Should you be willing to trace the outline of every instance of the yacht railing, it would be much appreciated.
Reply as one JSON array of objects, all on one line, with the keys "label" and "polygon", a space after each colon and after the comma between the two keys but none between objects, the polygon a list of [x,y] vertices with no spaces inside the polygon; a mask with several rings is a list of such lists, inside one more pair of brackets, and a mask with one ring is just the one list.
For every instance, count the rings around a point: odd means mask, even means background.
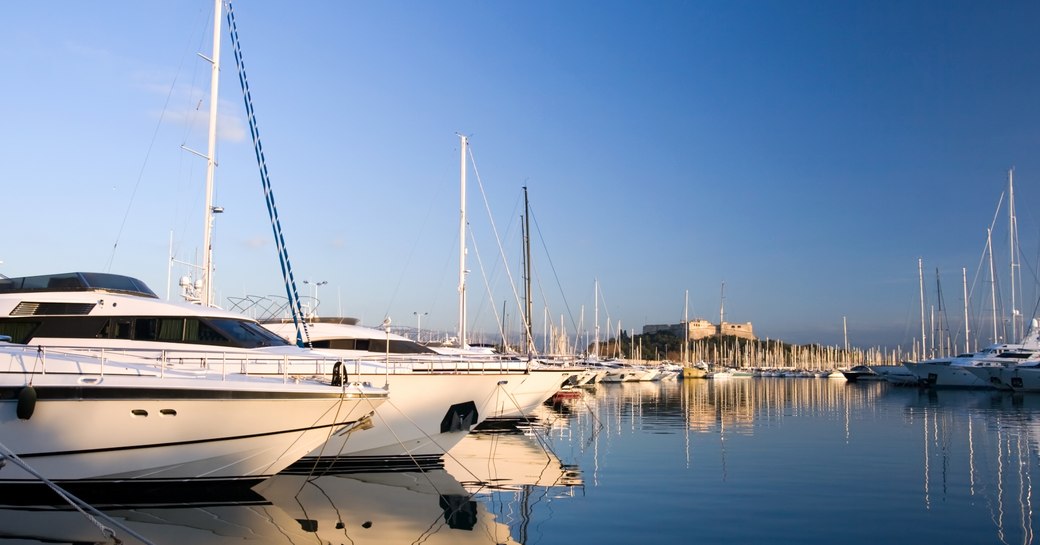
[{"label": "yacht railing", "polygon": [[4,344],[8,348],[21,351],[24,357],[29,355],[40,358],[40,373],[46,373],[46,355],[93,359],[98,365],[98,373],[82,373],[104,375],[107,366],[117,364],[121,366],[129,365],[154,369],[163,378],[168,371],[180,374],[218,372],[224,381],[231,375],[279,377],[286,383],[303,377],[329,380],[335,374],[337,363],[345,383],[351,376],[381,374],[418,373],[440,374],[444,373],[475,374],[525,373],[529,370],[527,361],[506,357],[413,356],[399,355],[388,357],[375,355],[350,359],[317,352],[294,354],[259,353],[242,351],[211,350],[81,346],[51,346]]}]

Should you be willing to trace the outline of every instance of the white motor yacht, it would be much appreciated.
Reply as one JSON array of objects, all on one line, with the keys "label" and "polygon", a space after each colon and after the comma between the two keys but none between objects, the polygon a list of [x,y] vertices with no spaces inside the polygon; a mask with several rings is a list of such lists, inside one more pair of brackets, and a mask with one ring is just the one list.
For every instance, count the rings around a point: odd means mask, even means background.
[{"label": "white motor yacht", "polygon": [[262,326],[284,339],[303,338],[311,350],[343,362],[341,369],[345,380],[381,385],[391,393],[391,400],[378,410],[372,420],[374,427],[360,434],[337,435],[321,448],[311,452],[287,471],[293,473],[349,472],[396,469],[433,468],[442,465],[442,457],[472,429],[487,419],[522,419],[559,390],[577,371],[570,369],[561,369],[484,352],[443,354],[389,331],[360,326],[350,318],[320,318],[311,316],[299,325],[282,320],[264,322]]},{"label": "white motor yacht", "polygon": [[[263,417],[268,409],[278,415],[271,422],[296,422],[292,429],[306,430],[323,421],[320,441],[291,441],[294,458],[278,467],[278,471],[324,443],[334,430],[328,428],[336,422],[350,423],[372,413],[387,397],[385,389],[359,386],[353,393],[362,402],[349,410],[326,399],[320,414],[310,414],[298,403],[289,404],[278,388],[300,389],[306,383],[337,399],[346,381],[343,360],[291,345],[250,318],[213,307],[162,301],[142,281],[126,276],[104,273],[69,273],[0,279],[0,333],[21,344],[80,357],[68,360],[71,367],[81,360],[107,372],[90,373],[109,376],[117,364],[132,369],[156,368],[163,377],[178,376],[189,383],[194,377],[200,389],[235,392],[239,383],[259,391],[246,398],[272,399],[251,412],[232,394],[217,407],[207,404],[208,410],[196,417],[214,420],[208,430],[220,422],[233,429],[252,429],[245,425],[234,428],[235,419],[227,420],[231,414],[249,422]],[[139,408],[154,420],[164,418],[163,407]],[[174,390],[166,380],[157,391],[143,389],[143,398]],[[15,365],[12,387],[29,383]],[[104,390],[126,397],[129,385],[120,390]],[[146,372],[127,371],[127,373],[150,377]],[[170,406],[176,416],[186,412]],[[268,385],[273,389],[268,393],[259,385]],[[104,422],[118,429],[119,422]],[[111,385],[115,378],[106,378],[105,383]]]},{"label": "white motor yacht", "polygon": [[[440,354],[403,336],[359,325],[351,318],[311,318],[306,321],[306,334],[314,351],[344,360],[343,372],[348,380],[386,386],[393,399],[381,407],[373,418],[374,428],[361,434],[340,435],[302,459],[290,471],[308,473],[316,470],[355,471],[395,468],[435,467],[441,463],[442,456],[456,444],[474,427],[487,418],[500,416],[520,405],[526,409],[533,400],[535,404],[545,401],[555,390],[533,398],[528,397],[524,383],[532,379],[532,374],[518,360],[469,360]],[[297,327],[293,322],[265,322],[264,327],[286,339],[296,338]],[[549,381],[541,380],[546,384],[541,390],[549,390]],[[534,374],[536,381],[543,376]]]},{"label": "white motor yacht", "polygon": [[[988,346],[978,352],[962,354],[952,358],[939,358],[904,364],[922,383],[932,387],[942,388],[1005,389],[1010,388],[992,371],[997,368],[1016,366],[1040,354],[1040,326],[1035,318],[1024,338],[1018,343],[999,343]],[[976,367],[983,368],[979,371],[972,370]]]},{"label": "white motor yacht", "polygon": [[0,468],[0,484],[34,483],[41,479],[90,486],[119,483],[128,486],[167,484],[188,481],[235,481],[254,484],[281,471],[331,436],[363,420],[387,398],[384,390],[356,385],[252,376],[214,368],[193,368],[168,362],[130,363],[117,358],[69,353],[61,349],[0,342],[0,438],[4,457],[15,455]]}]

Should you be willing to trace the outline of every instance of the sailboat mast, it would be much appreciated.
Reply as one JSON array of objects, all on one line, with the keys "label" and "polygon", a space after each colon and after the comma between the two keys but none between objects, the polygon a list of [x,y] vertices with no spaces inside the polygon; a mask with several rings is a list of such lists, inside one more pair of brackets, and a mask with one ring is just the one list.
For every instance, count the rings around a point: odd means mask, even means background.
[{"label": "sailboat mast", "polygon": [[594,280],[594,332],[595,354],[597,358],[600,356],[600,332],[598,318],[598,302],[599,298],[598,283],[598,278]]},{"label": "sailboat mast", "polygon": [[971,352],[970,348],[969,337],[970,333],[968,315],[969,317],[968,308],[967,281],[966,278],[966,268],[962,268],[962,283],[964,306],[963,311],[964,313],[965,353]]},{"label": "sailboat mast", "polygon": [[927,359],[928,356],[925,355],[925,351],[927,344],[924,298],[923,277],[923,260],[919,257],[919,288],[920,310],[921,338],[921,359]]},{"label": "sailboat mast", "polygon": [[459,239],[460,243],[459,266],[459,282],[458,286],[459,298],[458,329],[459,345],[461,349],[466,347],[466,304],[465,300],[466,258],[466,156],[468,141],[467,136],[459,135],[461,143],[460,180],[461,187],[460,196],[460,210]]},{"label": "sailboat mast", "polygon": [[681,355],[681,360],[683,364],[688,363],[689,349],[688,347],[689,343],[689,330],[688,307],[688,289],[685,290],[684,305],[684,316],[683,318],[684,338]]},{"label": "sailboat mast", "polygon": [[533,308],[531,285],[531,266],[530,235],[530,217],[528,195],[528,191],[526,186],[524,186],[524,217],[523,219],[524,241],[525,295],[525,317],[524,321],[526,341],[526,348],[529,358],[532,352],[533,344],[532,314]]},{"label": "sailboat mast", "polygon": [[222,0],[214,0],[213,49],[211,58],[207,59],[211,64],[211,85],[208,138],[205,209],[204,220],[203,263],[201,298],[201,305],[210,307],[212,300],[212,234],[214,181],[216,162],[215,158],[219,77],[220,67],[219,61],[220,51]]},{"label": "sailboat mast", "polygon": [[998,343],[998,334],[996,312],[995,280],[994,271],[992,245],[992,229],[987,229],[987,249],[989,264],[991,283],[991,312],[993,328],[992,339],[992,343]]},{"label": "sailboat mast", "polygon": [[720,334],[721,339],[721,333],[723,328],[724,320],[724,291],[725,283],[724,280],[721,284],[720,295],[720,324],[719,328]]},{"label": "sailboat mast", "polygon": [[849,348],[847,332],[847,317],[843,315],[843,328],[844,346],[844,350],[846,357],[849,352]]},{"label": "sailboat mast", "polygon": [[1017,308],[1016,293],[1016,268],[1020,267],[1017,261],[1017,221],[1015,213],[1015,204],[1013,186],[1013,169],[1009,169],[1008,175],[1009,197],[1009,240],[1010,262],[1010,270],[1011,282],[1010,286],[1011,296],[1011,317],[1012,333],[1011,340],[1016,342],[1019,338],[1019,333],[1017,325],[1019,316],[1019,312]]}]

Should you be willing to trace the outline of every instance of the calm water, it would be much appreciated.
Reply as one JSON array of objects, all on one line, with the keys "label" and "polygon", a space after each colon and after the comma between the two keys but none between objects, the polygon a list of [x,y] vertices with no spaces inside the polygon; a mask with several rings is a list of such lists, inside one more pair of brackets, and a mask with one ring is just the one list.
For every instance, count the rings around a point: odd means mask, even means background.
[{"label": "calm water", "polygon": [[[850,384],[836,379],[756,379],[603,385],[541,412],[537,426],[471,435],[451,452],[444,471],[330,476],[313,479],[280,476],[265,483],[250,505],[200,505],[109,510],[105,513],[156,543],[197,544],[263,543],[304,544],[378,543],[485,544],[664,543],[935,544],[1032,543],[1037,522],[1032,495],[1032,474],[1039,474],[1036,423],[1040,418],[1040,396],[906,389],[879,383]],[[69,510],[0,508],[0,534],[17,543],[106,542],[104,535],[80,514]],[[128,534],[116,533],[126,543],[134,541]]]}]

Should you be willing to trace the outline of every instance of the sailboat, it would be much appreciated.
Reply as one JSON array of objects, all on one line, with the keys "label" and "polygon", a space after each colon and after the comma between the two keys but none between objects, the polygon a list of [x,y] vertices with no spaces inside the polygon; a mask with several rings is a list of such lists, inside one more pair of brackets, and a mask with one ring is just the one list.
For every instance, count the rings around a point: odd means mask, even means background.
[{"label": "sailboat", "polygon": [[[992,344],[976,352],[969,352],[953,357],[939,357],[906,364],[907,368],[918,377],[923,384],[936,388],[946,388],[999,389],[1003,390],[1022,389],[1033,391],[1031,386],[1025,386],[1022,377],[1012,371],[1022,363],[1027,368],[1035,365],[1030,361],[1040,357],[1040,333],[1034,318],[1030,328],[1017,337],[1020,328],[1016,325],[1020,319],[1015,295],[1012,295],[1012,335],[1016,336],[1017,342],[999,342],[997,307],[996,284],[993,260],[992,225],[987,229],[986,248],[990,273],[990,300],[992,312]],[[1017,254],[1017,222],[1014,215],[1013,171],[1008,172],[1010,250],[1011,256],[1012,293],[1016,284]],[[924,316],[922,303],[922,345],[924,336]],[[967,333],[967,308],[965,308],[965,325]],[[1032,371],[1024,370],[1025,375],[1031,375]]]},{"label": "sailboat", "polygon": [[689,331],[690,328],[688,312],[689,302],[688,290],[686,290],[685,294],[683,327],[682,364],[681,376],[685,379],[700,378],[706,378],[708,373],[707,365],[703,362],[690,363],[690,357],[689,342],[690,338]]}]

